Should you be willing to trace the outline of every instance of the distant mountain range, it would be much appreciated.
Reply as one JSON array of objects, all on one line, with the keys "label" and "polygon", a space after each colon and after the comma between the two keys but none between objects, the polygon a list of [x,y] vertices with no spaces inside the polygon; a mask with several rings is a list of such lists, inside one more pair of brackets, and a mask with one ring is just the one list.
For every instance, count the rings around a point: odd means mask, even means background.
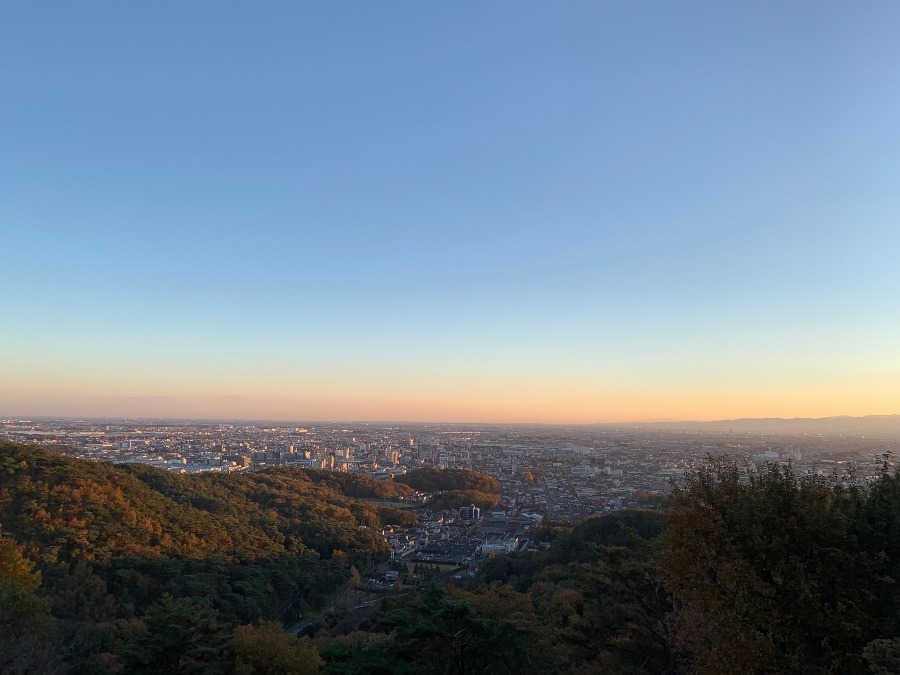
[{"label": "distant mountain range", "polygon": [[830,435],[869,436],[900,439],[900,415],[871,415],[858,417],[848,416],[837,416],[818,418],[747,418],[728,420],[704,421],[665,421],[628,424],[629,428],[642,428],[684,430],[698,430],[706,432],[728,432]]}]

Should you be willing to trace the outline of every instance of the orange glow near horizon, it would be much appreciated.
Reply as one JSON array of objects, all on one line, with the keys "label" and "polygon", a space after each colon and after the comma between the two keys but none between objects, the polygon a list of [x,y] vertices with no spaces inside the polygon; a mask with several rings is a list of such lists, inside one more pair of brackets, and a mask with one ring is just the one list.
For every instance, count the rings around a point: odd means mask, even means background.
[{"label": "orange glow near horizon", "polygon": [[308,420],[388,420],[425,422],[534,423],[590,423],[665,420],[707,420],[765,417],[817,417],[900,413],[900,363],[891,360],[888,345],[861,358],[842,361],[840,367],[824,368],[824,358],[814,353],[805,359],[800,350],[771,357],[762,354],[735,365],[732,353],[676,355],[663,360],[659,352],[648,349],[638,358],[622,353],[606,359],[556,355],[554,360],[526,354],[507,361],[462,357],[437,364],[429,358],[374,356],[366,361],[278,359],[236,362],[202,360],[200,353],[175,358],[120,358],[58,354],[54,357],[19,358],[0,378],[0,416],[86,416]]},{"label": "orange glow near horizon", "polygon": [[140,380],[110,377],[88,383],[75,376],[65,377],[56,372],[52,388],[48,379],[37,378],[0,390],[0,415],[29,416],[86,416],[307,420],[390,420],[424,422],[533,423],[590,423],[665,420],[707,420],[755,417],[821,417],[840,415],[888,414],[900,410],[900,383],[883,379],[833,384],[785,382],[776,387],[716,382],[681,384],[672,382],[638,383],[621,382],[589,383],[522,377],[439,378],[381,384],[368,378],[354,382],[352,377],[262,378],[250,383],[197,375],[178,381],[165,377]]}]

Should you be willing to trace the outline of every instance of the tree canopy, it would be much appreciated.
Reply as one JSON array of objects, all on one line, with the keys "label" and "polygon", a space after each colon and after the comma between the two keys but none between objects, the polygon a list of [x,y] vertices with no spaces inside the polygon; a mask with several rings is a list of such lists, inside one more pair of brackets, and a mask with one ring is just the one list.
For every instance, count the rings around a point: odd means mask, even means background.
[{"label": "tree canopy", "polygon": [[481,472],[462,469],[435,469],[426,467],[418,469],[396,478],[395,482],[405,484],[418,491],[427,492],[437,492],[454,490],[480,492],[490,494],[499,494],[501,490],[500,483],[492,477]]},{"label": "tree canopy", "polygon": [[489,475],[475,471],[460,469],[436,469],[424,467],[413,471],[405,475],[397,477],[394,481],[409,486],[417,491],[433,493],[428,505],[435,510],[449,510],[472,504],[478,507],[487,509],[495,507],[499,503],[501,488],[500,483]]},{"label": "tree canopy", "polygon": [[696,672],[751,673],[765,671],[821,672],[865,672],[864,649],[873,640],[895,638],[900,632],[900,525],[900,477],[885,470],[872,486],[817,476],[797,476],[790,466],[769,465],[765,470],[744,472],[728,462],[716,462],[688,476],[686,484],[672,495],[666,549],[661,558],[668,588],[679,599],[678,646]]},{"label": "tree canopy", "polygon": [[282,468],[244,474],[177,475],[144,465],[117,465],[72,459],[38,447],[0,442],[0,526],[6,536],[0,540],[0,594],[4,602],[4,638],[20,640],[12,625],[41,613],[59,618],[55,635],[68,645],[67,663],[74,669],[141,672],[188,672],[209,662],[209,652],[228,653],[229,636],[237,626],[259,620],[290,621],[321,605],[350,578],[350,566],[366,571],[389,556],[389,547],[376,528],[386,522],[409,522],[411,515],[364,499],[387,498],[412,492],[407,486],[386,484],[384,488],[375,479]]}]

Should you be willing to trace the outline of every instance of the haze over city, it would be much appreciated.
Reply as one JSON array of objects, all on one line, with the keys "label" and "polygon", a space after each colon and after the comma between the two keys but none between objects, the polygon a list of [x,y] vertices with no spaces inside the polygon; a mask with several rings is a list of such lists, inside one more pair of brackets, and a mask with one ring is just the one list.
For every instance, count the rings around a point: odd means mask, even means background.
[{"label": "haze over city", "polygon": [[0,228],[5,256],[0,295],[0,416],[59,416],[574,423],[887,414],[900,412],[900,279],[897,274],[900,155],[900,6],[895,3],[401,3],[273,4],[6,4],[0,18]]}]

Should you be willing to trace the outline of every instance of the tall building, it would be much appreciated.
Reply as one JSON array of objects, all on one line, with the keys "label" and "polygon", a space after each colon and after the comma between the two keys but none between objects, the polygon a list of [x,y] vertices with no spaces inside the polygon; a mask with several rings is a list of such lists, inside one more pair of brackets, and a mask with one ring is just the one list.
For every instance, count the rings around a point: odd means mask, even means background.
[{"label": "tall building", "polygon": [[481,519],[480,509],[473,504],[467,507],[461,507],[459,510],[459,516],[460,520],[466,522],[477,521]]}]

